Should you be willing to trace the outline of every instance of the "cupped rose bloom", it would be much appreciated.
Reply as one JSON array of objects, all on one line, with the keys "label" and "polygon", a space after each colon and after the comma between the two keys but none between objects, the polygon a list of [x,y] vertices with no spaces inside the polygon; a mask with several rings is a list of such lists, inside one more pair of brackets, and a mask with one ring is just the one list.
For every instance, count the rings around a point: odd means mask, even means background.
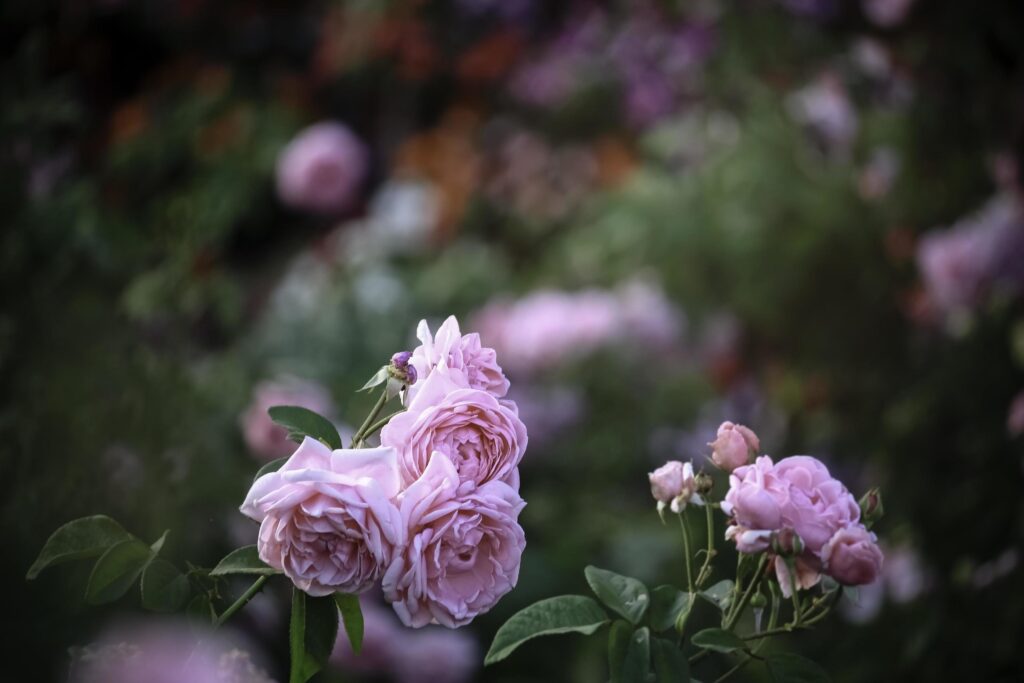
[{"label": "cupped rose bloom", "polygon": [[404,537],[404,527],[394,500],[400,489],[401,479],[395,450],[387,447],[332,451],[317,440],[307,437],[281,469],[258,478],[253,484],[241,508],[242,513],[261,523],[257,544],[260,558],[289,577],[298,588],[313,596],[329,595],[335,592],[358,593],[370,588],[380,577]]},{"label": "cupped rose bloom", "polygon": [[876,541],[875,535],[858,523],[839,530],[831,537],[822,550],[821,556],[828,573],[840,583],[853,586],[872,583],[879,577],[882,568],[883,554]]},{"label": "cupped rose bloom", "polygon": [[748,464],[751,452],[755,453],[760,450],[760,443],[756,434],[745,426],[726,421],[721,424],[717,431],[716,441],[707,443],[713,450],[711,458],[715,465],[727,472]]},{"label": "cupped rose bloom", "polygon": [[366,173],[368,162],[368,156],[365,146],[345,125],[333,122],[323,122],[311,126],[299,133],[282,151],[277,161],[276,176],[278,195],[284,203],[295,208],[320,213],[331,213],[343,210],[350,205]]},{"label": "cupped rose bloom", "polygon": [[403,522],[408,531],[407,541],[385,573],[382,584],[385,596],[405,625],[418,628],[434,622],[452,628],[469,623],[476,616],[491,609],[517,582],[525,536],[516,519],[525,504],[512,487],[498,480],[492,480],[464,495],[459,495],[460,475],[452,461],[442,452],[435,451],[421,477],[401,494],[399,503]]},{"label": "cupped rose bloom", "polygon": [[677,513],[683,510],[688,503],[703,504],[703,500],[698,493],[692,463],[683,463],[679,461],[670,461],[649,474],[652,495],[659,503],[659,510],[663,509],[663,505],[670,504],[672,511]]},{"label": "cupped rose bloom", "polygon": [[515,404],[500,400],[484,390],[461,388],[448,374],[452,371],[440,365],[421,383],[420,390],[404,412],[392,418],[381,432],[381,443],[396,449],[400,455],[399,461],[404,483],[410,484],[422,475],[434,451],[440,451],[452,460],[464,484],[462,491],[497,479],[512,483],[513,472],[523,457],[528,441],[526,427],[519,418]]},{"label": "cupped rose bloom", "polygon": [[[447,366],[451,380],[466,388],[481,389],[501,399],[508,393],[509,383],[496,359],[497,355],[494,349],[482,346],[479,334],[475,333],[462,335],[457,319],[450,315],[433,336],[426,321],[422,320],[417,327],[417,336],[421,343],[412,353],[409,363],[415,368],[416,376],[423,381],[434,368],[440,365]],[[420,390],[421,385],[412,384],[407,391],[406,401],[410,402]]]},{"label": "cupped rose bloom", "polygon": [[261,382],[254,389],[251,402],[239,419],[243,437],[249,450],[261,459],[270,460],[289,456],[298,446],[289,439],[285,428],[273,422],[268,413],[269,408],[282,405],[303,407],[328,417],[334,412],[335,406],[327,390],[318,383],[291,377]]}]

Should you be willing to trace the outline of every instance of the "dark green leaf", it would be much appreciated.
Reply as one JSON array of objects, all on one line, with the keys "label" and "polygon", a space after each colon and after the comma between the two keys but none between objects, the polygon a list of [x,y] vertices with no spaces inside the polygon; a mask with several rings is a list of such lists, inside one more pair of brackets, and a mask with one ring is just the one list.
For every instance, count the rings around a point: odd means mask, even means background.
[{"label": "dark green leaf", "polygon": [[676,683],[689,681],[689,664],[687,658],[676,644],[668,640],[654,637],[651,641],[651,659],[656,683]]},{"label": "dark green leaf", "polygon": [[638,624],[646,611],[650,602],[650,598],[646,587],[639,580],[621,575],[589,565],[585,570],[585,575],[589,585],[600,600],[610,608],[621,615],[634,624]]},{"label": "dark green leaf", "polygon": [[725,579],[719,582],[698,594],[724,612],[729,605],[731,600],[734,584],[732,580]]},{"label": "dark green leaf", "polygon": [[155,558],[145,569],[142,575],[141,584],[142,604],[144,608],[161,612],[174,612],[181,608],[189,596],[189,583],[187,577],[182,574],[169,562],[160,558]]},{"label": "dark green leaf", "polygon": [[691,639],[692,644],[700,648],[726,653],[744,649],[745,645],[744,641],[733,632],[717,628],[710,628],[697,632]]},{"label": "dark green leaf", "polygon": [[137,539],[131,539],[113,545],[97,560],[89,578],[86,590],[86,600],[91,604],[102,604],[118,599],[128,591],[141,574],[153,555],[151,548]]},{"label": "dark green leaf", "polygon": [[662,585],[654,589],[651,594],[650,619],[652,629],[657,632],[669,630],[673,628],[681,616],[689,611],[691,607],[690,595],[670,585]]},{"label": "dark green leaf", "polygon": [[766,663],[773,679],[778,683],[829,683],[830,679],[827,673],[816,663],[793,653],[785,652],[779,652],[766,655]]},{"label": "dark green leaf", "polygon": [[267,411],[274,422],[286,428],[289,433],[289,438],[300,444],[304,437],[308,436],[319,440],[332,449],[342,449],[342,441],[334,425],[324,417],[308,409],[296,406],[274,406]]},{"label": "dark green leaf", "polygon": [[210,571],[210,576],[217,576],[235,574],[264,575],[273,575],[281,572],[269,566],[259,558],[257,546],[253,545],[239,548],[233,551],[223,558],[214,569]]},{"label": "dark green leaf", "polygon": [[525,641],[538,636],[574,632],[590,635],[609,622],[608,616],[595,601],[588,597],[570,595],[546,599],[525,608],[514,615],[499,629],[485,658],[485,665],[493,664],[505,658]]},{"label": "dark green leaf", "polygon": [[290,626],[290,646],[291,652],[290,683],[304,683],[325,667],[336,640],[338,624],[338,609],[332,596],[316,597],[308,596],[297,588],[294,588]]},{"label": "dark green leaf", "polygon": [[343,624],[350,644],[354,653],[358,655],[361,651],[364,632],[364,623],[358,596],[349,594],[336,593],[334,597],[337,607],[341,614]]},{"label": "dark green leaf", "polygon": [[72,560],[100,556],[113,545],[133,538],[115,520],[103,515],[96,515],[71,521],[57,529],[46,542],[39,555],[27,573],[27,579],[32,580],[45,568]]},{"label": "dark green leaf", "polygon": [[198,625],[205,629],[216,619],[216,614],[209,596],[206,592],[193,597],[186,607],[186,614],[190,620],[194,620]]},{"label": "dark green leaf", "polygon": [[650,670],[650,635],[647,627],[636,629],[630,636],[628,646],[622,667],[621,676],[621,683],[646,683],[647,677]]},{"label": "dark green leaf", "polygon": [[611,683],[621,683],[623,666],[634,629],[633,625],[622,619],[614,621],[609,630],[608,649],[608,659],[610,678]]},{"label": "dark green leaf", "polygon": [[259,469],[254,477],[254,481],[267,474],[278,471],[286,463],[289,458],[285,457],[286,458],[280,458],[267,463]]}]

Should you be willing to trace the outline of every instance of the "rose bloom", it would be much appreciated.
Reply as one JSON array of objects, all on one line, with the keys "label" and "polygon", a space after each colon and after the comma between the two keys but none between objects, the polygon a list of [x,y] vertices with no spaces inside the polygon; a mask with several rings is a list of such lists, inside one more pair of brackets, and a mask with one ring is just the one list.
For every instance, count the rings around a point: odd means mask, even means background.
[{"label": "rose bloom", "polygon": [[514,472],[526,449],[528,440],[526,428],[520,419],[514,403],[499,400],[484,390],[462,388],[451,378],[449,369],[439,365],[422,383],[419,392],[410,403],[407,410],[391,419],[381,432],[381,444],[396,449],[400,455],[400,465],[404,482],[411,483],[422,475],[434,451],[439,451],[450,457],[467,488],[496,480],[513,483]]},{"label": "rose bloom", "polygon": [[671,461],[649,474],[652,496],[662,504],[670,504],[672,511],[677,513],[684,509],[688,503],[703,504],[703,500],[700,495],[696,493],[696,483],[692,463],[683,463],[679,461]]},{"label": "rose bloom", "polygon": [[239,419],[243,437],[250,451],[261,459],[270,460],[288,456],[296,449],[297,445],[289,440],[287,429],[273,422],[267,413],[270,407],[284,405],[303,407],[329,417],[334,411],[334,404],[327,390],[317,383],[289,377],[278,380],[262,382],[256,385],[251,402]]},{"label": "rose bloom", "polygon": [[282,151],[277,161],[276,176],[278,195],[285,204],[295,208],[320,213],[333,213],[346,209],[351,203],[366,173],[368,156],[365,146],[345,125],[331,122],[323,122],[310,126],[298,134]]},{"label": "rose bloom", "polygon": [[[450,315],[438,329],[436,336],[432,335],[426,320],[421,321],[417,329],[417,336],[421,343],[413,352],[409,363],[415,368],[417,377],[424,381],[432,370],[440,364],[446,365],[453,381],[467,388],[484,390],[498,398],[504,397],[508,392],[509,384],[496,360],[496,353],[494,349],[482,346],[478,333],[462,335],[456,318]],[[422,385],[413,384],[407,391],[406,402],[411,401],[419,391]]]},{"label": "rose bloom", "polygon": [[731,471],[748,463],[752,450],[755,454],[760,448],[760,441],[754,432],[745,426],[726,421],[721,424],[717,431],[717,437],[715,441],[707,444],[714,449],[711,458],[715,465],[726,471]]},{"label": "rose bloom", "polygon": [[489,481],[466,495],[459,496],[460,474],[445,453],[434,452],[422,476],[400,495],[401,519],[408,530],[407,543],[388,568],[382,582],[385,597],[405,625],[418,628],[434,622],[452,628],[469,623],[474,617],[492,608],[517,582],[525,536],[517,521],[518,515],[525,504],[512,487],[498,480]]},{"label": "rose bloom", "polygon": [[400,475],[395,450],[387,447],[332,451],[317,440],[307,437],[281,469],[258,478],[253,484],[241,508],[242,513],[261,523],[257,545],[261,560],[287,575],[298,588],[313,596],[328,595],[335,592],[358,593],[370,588],[380,577],[394,550],[403,540],[403,528],[394,499],[400,490]]},{"label": "rose bloom", "polygon": [[837,531],[823,548],[821,556],[827,568],[827,573],[844,585],[862,585],[874,582],[880,576],[883,560],[883,555],[876,541],[876,537],[862,525],[856,524]]}]

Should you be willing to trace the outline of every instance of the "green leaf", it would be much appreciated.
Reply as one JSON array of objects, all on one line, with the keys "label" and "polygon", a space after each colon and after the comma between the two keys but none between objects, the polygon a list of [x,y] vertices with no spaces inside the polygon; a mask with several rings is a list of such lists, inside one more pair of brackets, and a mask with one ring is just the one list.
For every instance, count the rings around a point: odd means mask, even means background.
[{"label": "green leaf", "polygon": [[332,449],[339,449],[343,447],[341,439],[334,425],[324,417],[308,409],[296,406],[274,406],[269,409],[268,413],[273,421],[287,429],[289,438],[300,444],[304,437],[308,436],[319,440]]},{"label": "green leaf", "polygon": [[27,580],[34,580],[44,568],[73,560],[99,556],[115,544],[132,539],[131,535],[127,532],[114,520],[104,515],[97,515],[73,520],[57,529],[49,538],[27,573]]},{"label": "green leaf", "polygon": [[745,644],[743,640],[733,632],[717,628],[709,628],[698,632],[692,637],[691,641],[694,646],[705,649],[726,653],[735,651],[745,649]]},{"label": "green leaf", "polygon": [[268,565],[259,558],[257,546],[251,545],[236,549],[223,558],[214,569],[210,571],[210,576],[218,576],[234,574],[263,575],[273,575],[281,573]]},{"label": "green leaf", "polygon": [[216,618],[216,614],[209,596],[206,592],[193,597],[186,607],[186,614],[188,618],[197,622],[205,628],[209,626]]},{"label": "green leaf", "polygon": [[650,602],[650,598],[646,587],[639,580],[621,575],[589,565],[585,570],[585,575],[589,585],[600,600],[610,608],[634,624],[638,624],[646,611]]},{"label": "green leaf", "polygon": [[294,588],[290,626],[291,665],[289,683],[304,683],[325,667],[336,640],[338,624],[338,609],[332,596],[316,597],[308,596],[297,588]]},{"label": "green leaf", "polygon": [[826,671],[814,662],[793,653],[786,652],[770,653],[766,657],[766,663],[773,680],[779,683],[829,683],[830,679]]},{"label": "green leaf", "polygon": [[141,583],[142,604],[144,608],[160,612],[174,612],[181,608],[189,596],[189,583],[187,577],[179,572],[171,563],[161,558],[155,558],[143,571]]},{"label": "green leaf", "polygon": [[94,566],[89,578],[86,590],[86,600],[91,604],[103,604],[117,599],[125,594],[139,577],[154,554],[152,549],[137,539],[130,539],[111,546],[99,559]]},{"label": "green leaf", "polygon": [[611,683],[621,683],[623,666],[634,629],[633,625],[622,619],[615,621],[609,629],[608,652],[608,659],[610,678]]},{"label": "green leaf", "polygon": [[358,596],[349,594],[335,593],[334,599],[341,616],[345,631],[353,651],[356,655],[360,655],[364,632],[364,621]]},{"label": "green leaf", "polygon": [[699,593],[700,596],[714,605],[720,610],[724,611],[730,605],[734,585],[734,581],[726,579],[719,582]]},{"label": "green leaf", "polygon": [[688,660],[680,648],[670,641],[662,638],[653,638],[651,642],[651,657],[656,683],[674,683],[690,681]]},{"label": "green leaf", "polygon": [[388,365],[383,365],[357,392],[367,391],[385,382],[389,378]]},{"label": "green leaf", "polygon": [[652,629],[657,632],[665,631],[673,628],[679,619],[691,609],[691,600],[690,595],[671,585],[661,585],[651,591],[650,620]]},{"label": "green leaf", "polygon": [[584,596],[568,595],[546,599],[525,608],[514,615],[499,629],[485,658],[485,665],[493,664],[505,658],[523,643],[532,638],[539,636],[573,632],[590,635],[609,622],[609,618],[602,608],[593,599]]},{"label": "green leaf", "polygon": [[628,646],[622,667],[621,676],[621,683],[646,683],[647,677],[650,670],[650,636],[648,628],[642,627],[633,632],[630,637]]},{"label": "green leaf", "polygon": [[254,477],[254,481],[267,474],[278,471],[289,460],[288,456],[283,458],[279,458],[267,463],[260,468],[259,469]]}]

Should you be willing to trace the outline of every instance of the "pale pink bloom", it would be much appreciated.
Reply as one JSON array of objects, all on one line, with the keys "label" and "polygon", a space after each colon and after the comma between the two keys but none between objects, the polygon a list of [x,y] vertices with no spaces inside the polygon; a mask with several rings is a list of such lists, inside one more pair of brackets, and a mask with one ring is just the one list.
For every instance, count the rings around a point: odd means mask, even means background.
[{"label": "pale pink bloom", "polygon": [[421,477],[401,494],[400,503],[402,521],[408,530],[408,540],[383,577],[383,593],[405,625],[418,628],[434,622],[452,628],[469,623],[476,616],[491,609],[517,582],[525,535],[517,522],[518,514],[525,504],[512,487],[498,480],[489,481],[464,495],[458,495],[460,476],[451,460],[442,452],[434,452]]},{"label": "pale pink bloom", "polygon": [[821,550],[821,558],[825,565],[827,573],[842,584],[854,586],[872,583],[880,576],[884,557],[877,543],[875,535],[858,523],[838,530]]},{"label": "pale pink bloom", "polygon": [[311,126],[299,133],[282,151],[277,161],[276,176],[278,194],[283,202],[295,208],[320,213],[331,213],[343,210],[350,206],[367,170],[368,156],[365,146],[345,125],[333,122],[323,122]]},{"label": "pale pink bloom", "polygon": [[471,636],[464,631],[453,631],[437,628],[428,628],[418,632],[407,632],[401,643],[401,649],[393,664],[396,683],[466,683],[471,679],[481,660],[477,644]]},{"label": "pale pink bloom", "polygon": [[263,476],[254,482],[241,508],[242,513],[261,523],[258,540],[259,556],[263,561],[287,575],[297,587],[311,595],[320,596],[336,592],[359,593],[371,587],[381,576],[394,551],[404,541],[404,527],[394,500],[400,489],[400,474],[395,450],[387,447],[332,451],[317,440],[307,437],[281,469]]},{"label": "pale pink bloom", "polygon": [[406,633],[393,614],[379,605],[376,600],[362,598],[360,602],[363,616],[364,630],[361,651],[358,655],[354,653],[343,625],[339,625],[339,633],[330,658],[331,663],[346,673],[373,675],[385,674],[390,672],[396,660],[402,656],[406,637]]},{"label": "pale pink bloom", "polygon": [[449,457],[455,465],[464,484],[463,490],[495,480],[509,480],[524,455],[528,441],[526,427],[519,418],[514,403],[499,400],[486,390],[461,388],[452,370],[438,365],[425,380],[418,382],[420,389],[405,411],[393,417],[381,431],[381,444],[397,449],[404,483],[409,484],[422,476],[434,451],[440,451]]},{"label": "pale pink bloom", "polygon": [[677,342],[681,335],[684,325],[684,318],[665,296],[661,290],[642,280],[634,280],[620,287],[617,293],[621,329],[627,330],[630,338],[651,349],[660,349],[669,348]]},{"label": "pale pink bloom", "polygon": [[1024,434],[1024,390],[1015,396],[1010,405],[1007,417],[1007,428],[1010,435],[1015,437]]},{"label": "pale pink bloom", "polygon": [[691,462],[670,461],[649,474],[652,495],[659,503],[659,511],[666,504],[670,505],[673,512],[679,513],[690,503],[699,505],[703,504],[703,499],[697,492],[697,486]]},{"label": "pale pink bloom", "polygon": [[747,464],[752,453],[756,455],[760,448],[760,443],[756,434],[747,427],[727,421],[721,424],[717,431],[716,440],[707,444],[713,449],[711,458],[715,465],[728,472]]},{"label": "pale pink bloom", "polygon": [[270,460],[288,456],[297,448],[297,444],[289,440],[287,430],[271,420],[267,409],[276,406],[300,406],[329,418],[336,408],[326,388],[317,383],[290,377],[273,381],[265,381],[256,385],[251,402],[239,419],[243,437],[250,451],[261,459]]},{"label": "pale pink bloom", "polygon": [[414,383],[407,391],[406,402],[411,401],[422,387],[422,383],[433,369],[442,364],[449,370],[448,376],[462,387],[487,391],[497,398],[505,397],[509,388],[509,383],[497,361],[497,355],[494,349],[482,346],[479,333],[462,335],[456,318],[450,315],[433,336],[426,321],[422,319],[417,329],[417,336],[421,343],[412,353],[409,363],[414,367],[420,383]]},{"label": "pale pink bloom", "polygon": [[904,20],[912,7],[914,0],[862,0],[862,9],[870,21],[883,28],[890,28],[896,26]]}]

